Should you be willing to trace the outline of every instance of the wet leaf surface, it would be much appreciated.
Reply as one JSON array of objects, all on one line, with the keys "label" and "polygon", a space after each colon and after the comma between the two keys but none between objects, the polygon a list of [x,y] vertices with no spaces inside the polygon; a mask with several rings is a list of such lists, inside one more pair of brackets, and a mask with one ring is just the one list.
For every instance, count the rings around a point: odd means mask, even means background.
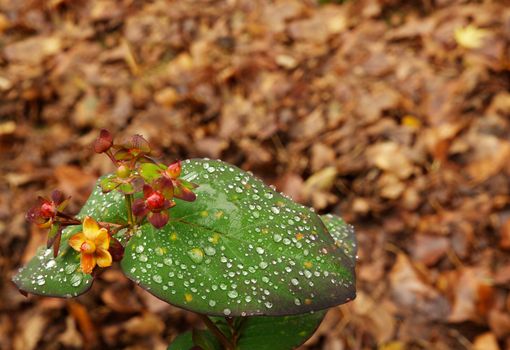
[{"label": "wet leaf surface", "polygon": [[147,224],[140,227],[126,248],[126,253],[121,265],[127,276],[158,297],[180,307],[207,314],[231,316],[262,315],[289,315],[318,310],[346,302],[354,297],[354,262],[355,246],[351,228],[338,218],[326,217],[327,225],[335,229],[334,240],[329,234],[319,216],[307,208],[295,203],[276,192],[251,175],[224,162],[207,160],[191,160],[183,163],[183,178],[199,185],[196,190],[197,200],[190,203],[179,202],[171,211],[171,220],[163,229],[158,230]]},{"label": "wet leaf surface", "polygon": [[[13,280],[20,289],[26,292],[41,295],[64,297],[74,297],[85,292],[91,287],[93,280],[91,276],[81,272],[80,263],[80,255],[68,245],[69,238],[74,234],[82,231],[81,225],[69,227],[63,231],[58,257],[53,258],[53,249],[40,248],[35,256],[25,267],[20,270]],[[94,191],[80,212],[78,217],[83,218],[87,215],[104,221],[117,222],[125,215],[125,207],[122,196],[114,191],[103,195],[101,188],[97,185]]]}]

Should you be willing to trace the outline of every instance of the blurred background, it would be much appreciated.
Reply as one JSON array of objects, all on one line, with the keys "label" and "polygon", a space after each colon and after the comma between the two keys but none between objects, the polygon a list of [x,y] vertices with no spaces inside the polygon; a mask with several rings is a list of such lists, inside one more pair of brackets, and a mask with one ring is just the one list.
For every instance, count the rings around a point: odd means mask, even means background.
[{"label": "blurred background", "polygon": [[77,211],[86,199],[98,175],[112,170],[106,157],[94,155],[91,144],[101,127],[121,136],[140,133],[150,140],[165,162],[192,157],[220,158],[252,172],[298,201],[324,212],[338,213],[355,226],[359,243],[358,296],[354,302],[331,310],[318,331],[302,349],[468,349],[485,350],[510,349],[510,4],[506,1],[418,0],[367,0],[325,1],[303,0],[148,1],[136,0],[0,0],[0,348],[21,350],[44,349],[163,349],[180,332],[201,324],[195,316],[165,304],[136,287],[113,268],[105,272],[89,293],[72,300],[21,296],[9,279],[46,239],[44,233],[26,223],[23,216],[36,197],[57,188],[72,196],[71,211]]}]

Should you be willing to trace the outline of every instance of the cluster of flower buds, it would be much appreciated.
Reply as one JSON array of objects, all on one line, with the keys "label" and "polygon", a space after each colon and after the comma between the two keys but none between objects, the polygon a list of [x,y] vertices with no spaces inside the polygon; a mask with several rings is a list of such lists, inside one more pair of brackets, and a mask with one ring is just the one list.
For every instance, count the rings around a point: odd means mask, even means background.
[{"label": "cluster of flower buds", "polygon": [[60,240],[63,228],[67,226],[76,224],[76,220],[63,212],[69,201],[69,197],[66,197],[60,190],[54,190],[51,194],[50,199],[44,198],[39,196],[37,205],[29,209],[26,215],[26,219],[30,222],[35,224],[41,228],[49,228],[49,232],[47,242],[47,247],[49,248],[53,246],[55,256],[57,255],[60,244]]},{"label": "cluster of flower buds", "polygon": [[[87,215],[83,221],[63,212],[69,200],[62,192],[55,190],[51,195],[51,199],[39,197],[38,204],[29,210],[26,216],[27,220],[42,228],[49,228],[48,243],[48,248],[53,245],[54,257],[58,255],[62,231],[66,227],[72,225],[82,225],[82,232],[73,235],[68,242],[70,247],[80,254],[81,268],[84,273],[92,274],[97,266],[101,268],[111,266],[113,261],[121,261],[124,251],[124,246],[113,236],[124,228],[129,228],[126,232],[128,239],[134,226],[142,223],[145,217],[150,224],[159,229],[166,225],[169,220],[169,209],[176,205],[175,198],[187,201],[194,201],[196,197],[192,190],[198,186],[180,178],[182,169],[180,162],[176,162],[168,166],[158,163],[151,158],[151,148],[148,142],[140,135],[136,135],[116,145],[110,132],[103,129],[94,144],[94,152],[106,154],[117,168],[116,172],[103,178],[99,183],[104,193],[114,190],[124,193],[128,212],[128,223],[123,224],[98,222]],[[143,198],[134,199],[134,194],[138,191],[143,191]]]},{"label": "cluster of flower buds", "polygon": [[115,173],[107,176],[101,180],[100,185],[105,193],[114,190],[127,194],[133,194],[135,191],[135,182],[138,177],[136,169],[138,163],[152,161],[150,157],[151,149],[149,143],[140,135],[135,135],[128,139],[118,144],[114,144],[112,135],[108,130],[102,129],[94,144],[94,149],[96,153],[105,153],[117,168]]},{"label": "cluster of flower buds", "polygon": [[140,135],[135,135],[117,145],[113,141],[113,137],[108,131],[103,129],[95,142],[94,148],[96,152],[106,154],[117,167],[117,171],[101,180],[100,185],[105,193],[114,190],[119,191],[126,195],[131,195],[139,190],[143,190],[143,198],[139,198],[134,201],[132,207],[133,214],[137,217],[140,223],[145,217],[157,229],[164,227],[169,220],[169,209],[177,204],[172,200],[176,198],[187,201],[193,201],[197,198],[193,190],[197,186],[180,178],[182,169],[180,160],[168,166],[158,163],[151,158],[151,148],[148,142]]}]

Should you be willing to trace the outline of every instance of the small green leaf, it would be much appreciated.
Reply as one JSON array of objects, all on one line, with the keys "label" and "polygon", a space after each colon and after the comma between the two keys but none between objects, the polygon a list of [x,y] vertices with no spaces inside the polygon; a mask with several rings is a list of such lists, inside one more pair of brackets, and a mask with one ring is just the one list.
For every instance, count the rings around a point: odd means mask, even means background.
[{"label": "small green leaf", "polygon": [[[20,270],[13,280],[20,290],[35,294],[58,297],[74,297],[87,291],[92,284],[92,277],[81,272],[79,266],[81,256],[68,245],[68,239],[74,234],[81,231],[81,225],[66,228],[63,232],[58,256],[54,260],[52,249],[45,249],[41,247],[34,258],[24,267]],[[108,221],[116,223],[125,222],[125,207],[123,196],[117,192],[103,193],[100,187],[101,178],[90,197],[78,216],[81,220],[87,215],[92,217],[99,221]]]},{"label": "small green leaf", "polygon": [[134,189],[133,185],[130,183],[123,183],[119,186],[119,190],[124,194],[133,194],[135,190]]},{"label": "small green leaf", "polygon": [[192,337],[194,345],[200,346],[203,350],[222,350],[222,347],[218,340],[212,333],[207,330],[202,330],[194,329],[192,333]]},{"label": "small green leaf", "polygon": [[187,332],[177,336],[172,343],[168,346],[167,350],[188,350],[193,349],[194,345],[192,337],[192,332]]},{"label": "small green leaf", "polygon": [[119,186],[119,182],[115,181],[117,179],[115,175],[109,175],[105,177],[100,181],[100,185],[103,191],[105,192],[109,192],[113,190]]},{"label": "small green leaf", "polygon": [[145,163],[140,166],[140,175],[147,183],[151,183],[152,182],[158,178],[161,177],[161,167],[156,164],[152,163]]},{"label": "small green leaf", "polygon": [[74,297],[87,291],[90,287],[92,283],[92,277],[81,272],[80,269],[80,258],[79,254],[69,247],[67,243],[70,236],[81,231],[81,226],[74,226],[65,230],[64,229],[60,252],[57,258],[53,258],[53,250],[41,247],[34,258],[23,268],[19,272],[13,279],[18,288],[26,292],[39,295],[63,297]]},{"label": "small green leaf", "polygon": [[275,316],[300,314],[323,309],[349,301],[355,296],[353,260],[329,233],[319,216],[309,209],[292,201],[271,189],[250,174],[224,162],[207,160],[191,160],[183,163],[183,179],[200,185],[196,190],[197,198],[193,203],[177,200],[177,205],[170,210],[170,222],[159,231],[147,223],[140,227],[128,244],[121,265],[126,275],[158,297],[179,307],[210,315],[242,316],[257,315]]},{"label": "small green leaf", "polygon": [[327,311],[321,311],[310,314],[278,317],[250,317],[246,319],[242,325],[242,332],[237,344],[237,350],[249,350],[253,349],[262,350],[287,350],[296,348],[310,338],[322,321]]}]

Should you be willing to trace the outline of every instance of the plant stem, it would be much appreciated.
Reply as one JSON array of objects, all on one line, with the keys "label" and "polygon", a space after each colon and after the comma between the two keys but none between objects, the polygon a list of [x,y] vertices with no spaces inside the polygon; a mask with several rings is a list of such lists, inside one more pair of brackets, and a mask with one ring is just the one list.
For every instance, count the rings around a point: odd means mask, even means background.
[{"label": "plant stem", "polygon": [[234,350],[234,347],[230,340],[227,338],[207,316],[202,314],[198,314],[198,315],[207,327],[216,337],[220,342],[225,349],[228,350]]},{"label": "plant stem", "polygon": [[133,229],[135,225],[135,221],[134,219],[132,210],[133,196],[132,194],[125,194],[125,198],[127,210],[127,215],[128,223],[130,228]]}]

